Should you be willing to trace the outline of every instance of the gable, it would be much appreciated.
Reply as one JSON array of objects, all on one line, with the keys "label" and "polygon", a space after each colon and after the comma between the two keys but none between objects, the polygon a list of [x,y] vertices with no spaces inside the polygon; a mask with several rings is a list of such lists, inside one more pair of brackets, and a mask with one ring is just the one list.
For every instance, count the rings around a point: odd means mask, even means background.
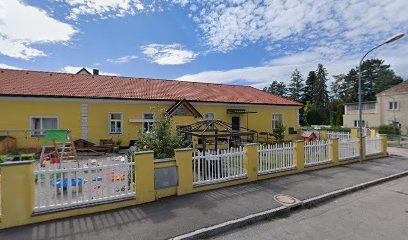
[{"label": "gable", "polygon": [[193,116],[197,118],[202,117],[202,116],[187,100],[183,99],[183,100],[177,102],[165,112],[171,116]]}]

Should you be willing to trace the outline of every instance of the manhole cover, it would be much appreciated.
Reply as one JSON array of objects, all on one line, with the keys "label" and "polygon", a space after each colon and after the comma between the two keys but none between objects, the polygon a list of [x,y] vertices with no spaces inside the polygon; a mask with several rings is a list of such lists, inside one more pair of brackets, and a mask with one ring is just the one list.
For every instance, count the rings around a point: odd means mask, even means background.
[{"label": "manhole cover", "polygon": [[299,204],[301,201],[298,199],[291,196],[280,194],[278,194],[273,197],[273,198],[275,201],[285,206],[290,206]]}]

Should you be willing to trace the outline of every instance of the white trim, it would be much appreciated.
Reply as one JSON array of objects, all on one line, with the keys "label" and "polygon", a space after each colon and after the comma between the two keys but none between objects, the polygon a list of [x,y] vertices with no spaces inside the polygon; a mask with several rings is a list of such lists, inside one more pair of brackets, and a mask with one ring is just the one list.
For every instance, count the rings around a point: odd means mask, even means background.
[{"label": "white trim", "polygon": [[[145,125],[144,123],[152,123],[156,122],[156,113],[154,112],[142,112],[142,120],[144,120],[142,125],[142,133],[143,131],[145,134],[144,128],[145,128],[144,124]],[[145,117],[145,114],[151,114],[153,115],[153,119],[147,119],[143,118]],[[146,132],[154,130],[149,128],[151,127],[149,127],[148,131],[146,131]],[[153,128],[154,124],[153,124],[151,128]]]},{"label": "white trim", "polygon": [[[39,102],[67,102],[92,103],[105,103],[128,104],[153,104],[168,105],[172,105],[177,101],[171,101],[165,100],[161,101],[147,100],[137,100],[115,99],[97,99],[79,98],[49,97],[14,97],[6,96],[8,97],[0,96],[0,100],[11,101],[16,101]],[[224,106],[242,108],[254,107],[255,108],[289,108],[298,109],[302,108],[301,106],[283,105],[252,104],[248,103],[247,104],[237,103],[227,103],[205,102],[199,102],[189,101],[194,106]]]},{"label": "white trim", "polygon": [[[124,113],[122,112],[108,112],[108,134],[111,135],[118,135],[123,134],[124,130],[124,123],[123,119],[124,117]],[[120,114],[121,116],[120,123],[121,121],[121,132],[111,132],[111,115],[113,114]]]},{"label": "white trim", "polygon": [[[215,113],[216,112],[204,112],[202,116],[203,116],[203,120],[216,120]],[[206,118],[205,115],[208,114],[212,114],[213,116],[213,118],[211,119]]]},{"label": "white trim", "polygon": [[[33,129],[33,125],[32,122],[33,118],[50,118],[57,119],[57,128],[55,129],[59,129],[60,123],[59,116],[30,116],[29,119],[29,129],[32,130],[36,130],[37,132],[37,129]],[[36,134],[35,136],[34,131],[30,133],[30,136],[33,137],[40,137],[44,135],[45,134],[37,135]],[[50,130],[48,129],[41,129],[39,130],[38,131],[46,130]]]},{"label": "white trim", "polygon": [[282,118],[281,122],[283,126],[284,124],[284,114],[282,113],[272,113],[271,118],[271,129],[273,130],[277,128],[273,128],[273,116],[276,115],[281,115],[281,120]]},{"label": "white trim", "polygon": [[84,103],[82,104],[81,105],[81,138],[85,140],[88,140],[88,104]]},{"label": "white trim", "polygon": [[[386,109],[389,111],[399,111],[400,107],[400,101],[396,100],[390,100],[392,101],[387,101],[387,104]],[[394,107],[394,103],[397,103],[397,108],[393,108],[391,109],[389,108],[390,104],[391,102],[393,107]]]}]

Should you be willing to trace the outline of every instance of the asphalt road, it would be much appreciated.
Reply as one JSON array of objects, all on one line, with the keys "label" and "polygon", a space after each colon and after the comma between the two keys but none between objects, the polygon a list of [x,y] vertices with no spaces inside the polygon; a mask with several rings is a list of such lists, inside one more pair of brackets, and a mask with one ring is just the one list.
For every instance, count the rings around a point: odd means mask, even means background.
[{"label": "asphalt road", "polygon": [[284,215],[279,218],[273,219],[232,231],[216,237],[212,239],[232,240],[243,239],[311,239],[315,240],[324,239],[351,239],[355,240],[364,239],[377,240],[390,239],[397,240],[399,239],[404,240],[408,239],[408,177],[404,177],[387,183],[342,197],[323,205],[308,209],[299,210],[289,215]]}]

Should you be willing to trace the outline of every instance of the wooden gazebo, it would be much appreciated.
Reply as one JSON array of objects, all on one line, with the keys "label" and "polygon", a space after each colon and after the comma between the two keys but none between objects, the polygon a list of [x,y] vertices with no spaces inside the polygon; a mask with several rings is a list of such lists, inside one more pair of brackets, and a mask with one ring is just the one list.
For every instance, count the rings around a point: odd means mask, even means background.
[{"label": "wooden gazebo", "polygon": [[197,142],[193,139],[193,147],[199,149],[203,151],[210,150],[227,149],[235,145],[241,145],[245,143],[249,143],[258,142],[258,132],[243,127],[239,127],[239,130],[233,130],[231,124],[229,123],[218,120],[204,120],[193,124],[182,127],[178,130],[182,133],[193,138],[197,138]]}]

